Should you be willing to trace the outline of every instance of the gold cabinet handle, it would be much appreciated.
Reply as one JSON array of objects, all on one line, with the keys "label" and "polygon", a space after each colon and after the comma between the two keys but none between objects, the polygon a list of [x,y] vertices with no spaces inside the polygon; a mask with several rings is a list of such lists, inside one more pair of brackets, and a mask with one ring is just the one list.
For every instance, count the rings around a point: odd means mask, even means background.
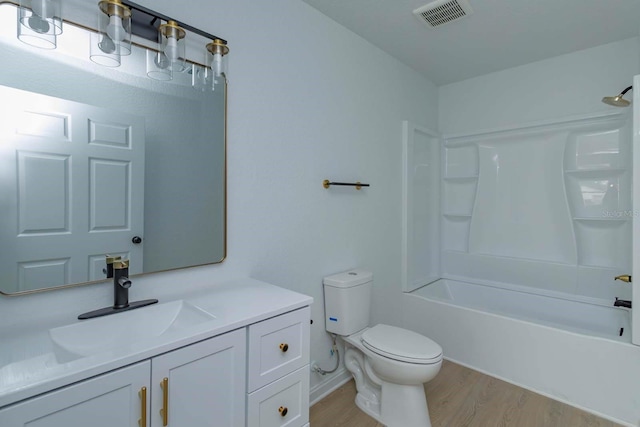
[{"label": "gold cabinet handle", "polygon": [[281,406],[278,410],[281,416],[284,417],[286,416],[288,412],[288,408],[286,407]]},{"label": "gold cabinet handle", "polygon": [[620,280],[627,283],[631,283],[632,281],[632,276],[630,275],[619,275],[614,278],[614,280]]},{"label": "gold cabinet handle", "polygon": [[141,400],[141,417],[138,422],[139,426],[140,427],[146,427],[147,425],[147,388],[143,386],[139,392],[139,396]]},{"label": "gold cabinet handle", "polygon": [[280,349],[283,353],[288,351],[289,345],[285,343],[281,343],[279,346]]},{"label": "gold cabinet handle", "polygon": [[168,394],[169,388],[168,383],[169,379],[166,377],[162,380],[160,385],[163,391],[163,406],[160,410],[160,415],[162,416],[163,426],[166,427],[168,424]]}]

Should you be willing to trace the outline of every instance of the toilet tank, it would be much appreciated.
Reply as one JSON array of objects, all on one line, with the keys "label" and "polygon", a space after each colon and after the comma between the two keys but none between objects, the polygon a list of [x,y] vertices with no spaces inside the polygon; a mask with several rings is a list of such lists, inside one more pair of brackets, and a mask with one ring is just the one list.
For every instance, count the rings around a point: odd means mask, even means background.
[{"label": "toilet tank", "polygon": [[363,329],[369,325],[372,283],[372,273],[364,270],[356,269],[326,277],[323,279],[325,307],[325,327],[328,332],[343,336],[348,336]]}]

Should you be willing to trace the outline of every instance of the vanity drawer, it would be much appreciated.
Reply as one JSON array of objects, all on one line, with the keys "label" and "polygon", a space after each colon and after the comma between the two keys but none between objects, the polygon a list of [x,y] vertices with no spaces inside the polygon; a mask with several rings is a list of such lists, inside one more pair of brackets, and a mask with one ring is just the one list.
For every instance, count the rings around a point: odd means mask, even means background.
[{"label": "vanity drawer", "polygon": [[249,327],[248,357],[249,361],[248,384],[248,391],[252,392],[296,370],[309,363],[310,329],[310,308],[307,307],[254,324]]},{"label": "vanity drawer", "polygon": [[248,407],[247,422],[249,427],[301,427],[309,423],[309,367],[306,365],[300,369],[248,395],[247,409]]}]

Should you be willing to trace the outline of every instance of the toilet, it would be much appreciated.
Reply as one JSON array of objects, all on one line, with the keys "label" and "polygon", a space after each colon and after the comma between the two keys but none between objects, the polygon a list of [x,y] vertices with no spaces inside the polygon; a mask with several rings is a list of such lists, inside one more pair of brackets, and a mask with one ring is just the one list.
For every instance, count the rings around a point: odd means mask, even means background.
[{"label": "toilet", "polygon": [[427,337],[408,330],[383,324],[369,325],[370,310],[373,276],[371,272],[357,269],[325,277],[323,281],[325,304],[325,325],[328,332],[339,336],[345,347],[344,364],[355,380],[357,392],[355,403],[365,413],[388,427],[431,427],[423,384],[434,378],[441,368],[443,354],[441,346]]}]

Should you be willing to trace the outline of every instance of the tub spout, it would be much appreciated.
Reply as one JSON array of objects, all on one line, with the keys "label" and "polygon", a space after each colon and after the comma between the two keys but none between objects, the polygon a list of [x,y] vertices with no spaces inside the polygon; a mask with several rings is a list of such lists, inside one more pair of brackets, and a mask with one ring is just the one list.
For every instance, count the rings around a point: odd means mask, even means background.
[{"label": "tub spout", "polygon": [[628,300],[624,300],[618,299],[616,296],[616,299],[614,303],[614,307],[622,307],[631,309],[632,307],[632,301]]}]

